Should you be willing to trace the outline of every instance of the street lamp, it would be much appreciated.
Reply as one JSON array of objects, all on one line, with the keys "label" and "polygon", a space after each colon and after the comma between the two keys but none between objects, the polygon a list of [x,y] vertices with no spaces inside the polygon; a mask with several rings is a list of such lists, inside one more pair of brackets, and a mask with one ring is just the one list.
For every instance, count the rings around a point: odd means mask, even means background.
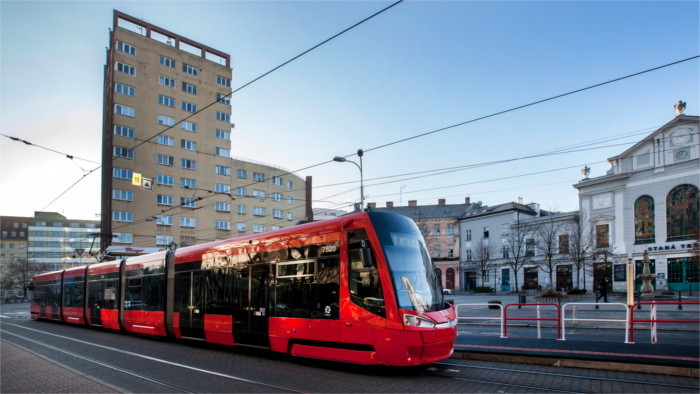
[{"label": "street lamp", "polygon": [[360,160],[359,164],[353,161],[347,160],[345,157],[335,156],[332,161],[339,162],[347,162],[355,164],[358,168],[360,172],[360,180],[361,184],[360,188],[361,198],[361,207],[360,205],[361,210],[364,210],[364,198],[363,175],[363,171],[362,162],[363,150],[358,148],[357,155]]}]

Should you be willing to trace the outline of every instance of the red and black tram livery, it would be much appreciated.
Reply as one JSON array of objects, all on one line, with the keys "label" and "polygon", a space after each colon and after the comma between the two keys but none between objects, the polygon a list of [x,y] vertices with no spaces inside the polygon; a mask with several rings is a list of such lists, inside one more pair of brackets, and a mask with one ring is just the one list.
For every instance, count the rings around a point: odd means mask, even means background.
[{"label": "red and black tram livery", "polygon": [[390,213],[364,212],[260,234],[226,240],[38,275],[33,278],[34,296],[31,307],[31,317],[152,335],[195,339],[217,344],[255,346],[299,356],[355,363],[406,366],[431,363],[450,357],[457,333],[455,308],[444,301],[441,286],[419,230],[410,218]]}]

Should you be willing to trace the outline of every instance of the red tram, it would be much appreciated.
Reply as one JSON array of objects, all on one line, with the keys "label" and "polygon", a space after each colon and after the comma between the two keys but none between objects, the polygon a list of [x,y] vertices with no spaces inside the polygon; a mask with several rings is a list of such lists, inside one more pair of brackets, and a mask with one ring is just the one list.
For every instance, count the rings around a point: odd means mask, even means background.
[{"label": "red tram", "polygon": [[443,300],[442,290],[420,232],[413,221],[403,216],[389,213],[366,212],[280,230],[189,247],[38,275],[33,278],[34,296],[31,307],[31,317],[152,335],[196,339],[217,344],[255,346],[299,356],[355,363],[406,366],[432,363],[450,357],[457,332],[455,309]]}]

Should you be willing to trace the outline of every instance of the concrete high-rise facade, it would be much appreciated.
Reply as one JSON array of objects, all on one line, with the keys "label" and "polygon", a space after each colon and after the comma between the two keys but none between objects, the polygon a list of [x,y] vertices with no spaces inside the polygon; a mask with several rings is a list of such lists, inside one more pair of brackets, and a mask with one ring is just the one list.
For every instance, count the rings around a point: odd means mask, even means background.
[{"label": "concrete high-rise facade", "polygon": [[278,167],[241,159],[232,159],[231,152],[232,110],[230,101],[232,74],[230,55],[115,10],[105,68],[103,121],[102,220],[101,234],[103,246],[146,247],[169,247],[187,245],[290,226],[307,217],[307,181]]}]

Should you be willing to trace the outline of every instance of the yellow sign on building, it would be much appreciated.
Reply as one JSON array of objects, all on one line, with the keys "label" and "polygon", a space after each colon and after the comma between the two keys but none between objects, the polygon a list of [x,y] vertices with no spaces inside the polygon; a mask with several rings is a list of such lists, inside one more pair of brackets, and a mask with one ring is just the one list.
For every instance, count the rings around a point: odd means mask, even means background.
[{"label": "yellow sign on building", "polygon": [[139,173],[135,173],[134,171],[132,178],[132,184],[137,186],[141,186],[142,184],[142,175]]}]

